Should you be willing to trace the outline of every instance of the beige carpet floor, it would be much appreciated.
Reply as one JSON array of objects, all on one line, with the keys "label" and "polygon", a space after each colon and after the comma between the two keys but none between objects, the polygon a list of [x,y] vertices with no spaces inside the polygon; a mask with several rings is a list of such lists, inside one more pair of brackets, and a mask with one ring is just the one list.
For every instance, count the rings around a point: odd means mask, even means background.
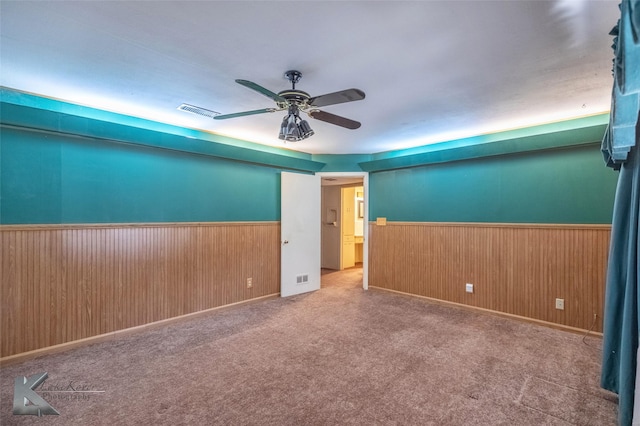
[{"label": "beige carpet floor", "polygon": [[[210,315],[57,354],[49,355],[0,369],[0,423],[39,425],[422,425],[615,425],[618,401],[614,395],[599,388],[601,339],[572,333],[373,289],[365,292],[361,287],[362,270],[354,269],[323,274],[323,288],[318,292],[281,299],[272,299],[214,312]],[[49,376],[43,387],[52,390],[72,387],[77,392],[38,391],[61,415],[41,417],[12,415],[14,378],[47,371]]]}]

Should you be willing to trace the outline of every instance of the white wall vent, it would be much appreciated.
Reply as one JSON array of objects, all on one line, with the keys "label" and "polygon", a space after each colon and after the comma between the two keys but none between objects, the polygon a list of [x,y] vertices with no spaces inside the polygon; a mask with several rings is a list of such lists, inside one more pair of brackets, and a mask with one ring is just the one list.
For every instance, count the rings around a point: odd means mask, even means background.
[{"label": "white wall vent", "polygon": [[214,111],[191,105],[182,103],[177,109],[183,111],[195,114],[212,118],[221,113]]},{"label": "white wall vent", "polygon": [[308,274],[303,274],[305,275],[298,275],[296,278],[296,283],[299,284],[305,284],[309,282],[309,279]]}]

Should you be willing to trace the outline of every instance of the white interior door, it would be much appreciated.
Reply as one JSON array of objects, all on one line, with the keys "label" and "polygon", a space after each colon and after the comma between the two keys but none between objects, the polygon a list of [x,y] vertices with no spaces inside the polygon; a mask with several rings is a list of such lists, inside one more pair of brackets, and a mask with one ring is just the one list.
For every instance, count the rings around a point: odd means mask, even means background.
[{"label": "white interior door", "polygon": [[320,236],[321,214],[320,208],[321,188],[319,176],[282,172],[281,179],[281,298],[320,289],[320,257],[321,243]]}]

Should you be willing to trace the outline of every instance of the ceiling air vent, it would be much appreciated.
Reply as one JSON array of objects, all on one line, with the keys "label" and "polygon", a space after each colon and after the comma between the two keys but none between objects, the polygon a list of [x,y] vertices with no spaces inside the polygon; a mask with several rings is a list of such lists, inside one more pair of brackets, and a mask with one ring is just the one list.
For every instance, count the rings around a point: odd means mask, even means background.
[{"label": "ceiling air vent", "polygon": [[194,114],[212,118],[213,118],[221,113],[214,111],[191,105],[182,103],[177,109]]}]

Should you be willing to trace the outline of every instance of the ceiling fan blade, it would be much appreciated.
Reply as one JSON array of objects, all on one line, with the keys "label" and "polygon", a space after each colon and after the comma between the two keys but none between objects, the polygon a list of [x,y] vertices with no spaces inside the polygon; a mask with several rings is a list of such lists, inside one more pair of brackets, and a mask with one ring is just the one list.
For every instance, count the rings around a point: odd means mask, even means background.
[{"label": "ceiling fan blade", "polygon": [[255,91],[264,95],[277,102],[286,102],[286,99],[271,91],[253,82],[245,80],[239,79],[235,79],[236,83],[240,84]]},{"label": "ceiling fan blade", "polygon": [[365,93],[358,89],[353,88],[341,91],[318,96],[311,98],[308,102],[310,106],[316,107],[320,107],[342,103],[361,100],[365,98]]},{"label": "ceiling fan blade", "polygon": [[216,120],[221,120],[238,117],[258,114],[274,112],[278,110],[275,108],[263,108],[265,109],[254,110],[236,113],[220,115],[217,115],[213,117]]},{"label": "ceiling fan blade", "polygon": [[309,116],[315,119],[350,129],[358,129],[361,125],[361,123],[356,121],[345,118],[337,115],[322,111],[318,110],[312,110],[308,112]]}]

